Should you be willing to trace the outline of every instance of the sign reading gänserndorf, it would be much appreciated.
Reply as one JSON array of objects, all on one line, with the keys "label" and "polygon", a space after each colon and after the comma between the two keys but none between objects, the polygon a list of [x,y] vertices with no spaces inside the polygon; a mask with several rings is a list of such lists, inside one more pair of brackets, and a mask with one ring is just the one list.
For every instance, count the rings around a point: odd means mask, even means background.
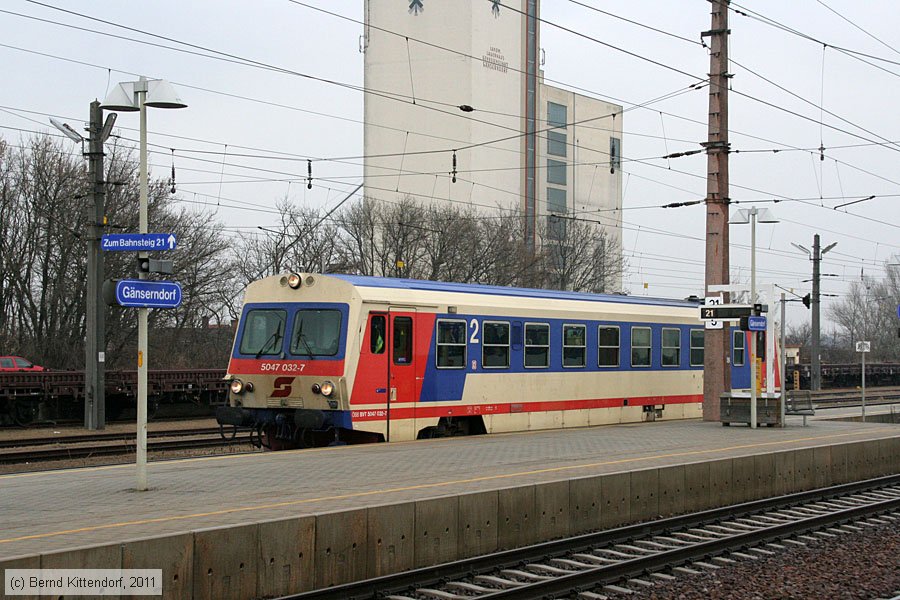
[{"label": "sign reading g\u00e4nserndorf", "polygon": [[176,308],[182,303],[182,290],[179,284],[175,282],[163,281],[135,280],[118,280],[115,286],[115,299],[118,304],[125,307],[152,308]]},{"label": "sign reading g\u00e4nserndorf", "polygon": [[174,250],[177,245],[177,240],[175,235],[171,233],[147,233],[145,234],[106,234],[101,237],[101,249],[105,251],[165,251]]}]

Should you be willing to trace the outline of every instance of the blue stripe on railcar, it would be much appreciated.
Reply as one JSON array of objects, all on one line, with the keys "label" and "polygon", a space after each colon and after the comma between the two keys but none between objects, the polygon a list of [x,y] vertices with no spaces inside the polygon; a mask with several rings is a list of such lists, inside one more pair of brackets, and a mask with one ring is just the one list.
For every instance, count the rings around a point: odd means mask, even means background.
[{"label": "blue stripe on railcar", "polygon": [[641,305],[663,306],[689,308],[698,308],[700,303],[694,301],[607,294],[598,294],[541,289],[521,288],[465,283],[458,283],[408,279],[387,278],[339,274],[330,274],[329,276],[346,281],[356,286],[393,289],[402,289],[500,296],[583,301]]},{"label": "blue stripe on railcar", "polygon": [[[614,321],[606,320],[584,321],[569,319],[516,318],[500,316],[479,316],[452,314],[438,314],[435,321],[435,329],[431,332],[427,366],[421,390],[420,401],[461,401],[466,377],[470,373],[518,373],[581,372],[604,372],[702,370],[704,365],[690,365],[690,331],[701,327],[679,324],[665,324],[646,321]],[[467,324],[466,357],[463,368],[438,368],[436,364],[436,343],[437,321],[442,320],[465,320]],[[483,368],[481,338],[484,321],[510,322],[510,366],[506,368]],[[522,338],[525,323],[550,324],[549,357],[550,366],[545,368],[528,368],[524,366],[525,347]],[[586,325],[586,348],[585,367],[563,367],[563,325]],[[615,367],[598,367],[598,326],[618,326],[620,331],[619,350],[619,365]],[[647,367],[631,366],[631,327],[651,327],[651,365]],[[676,328],[680,330],[680,364],[676,367],[662,366],[661,336],[663,328]],[[472,342],[473,320],[478,322],[479,342]],[[517,330],[520,339],[513,339]],[[473,359],[477,366],[472,368]]]}]

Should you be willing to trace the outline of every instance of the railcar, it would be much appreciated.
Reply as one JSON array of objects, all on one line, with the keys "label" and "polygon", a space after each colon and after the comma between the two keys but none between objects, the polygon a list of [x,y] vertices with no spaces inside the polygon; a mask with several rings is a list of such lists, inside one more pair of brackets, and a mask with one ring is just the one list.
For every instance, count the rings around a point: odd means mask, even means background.
[{"label": "railcar", "polygon": [[[264,278],[249,285],[227,372],[230,382],[229,405],[216,409],[219,424],[254,428],[264,446],[275,449],[336,443],[409,440],[432,437],[586,426],[701,416],[704,331],[696,302],[359,276],[291,273]],[[733,365],[733,375],[740,380],[742,367]]]}]

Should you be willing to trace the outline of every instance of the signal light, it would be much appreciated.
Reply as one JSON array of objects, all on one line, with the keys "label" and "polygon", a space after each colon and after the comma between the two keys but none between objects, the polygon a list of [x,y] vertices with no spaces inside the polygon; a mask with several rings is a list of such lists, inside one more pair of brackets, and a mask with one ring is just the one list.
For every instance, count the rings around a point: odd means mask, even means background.
[{"label": "signal light", "polygon": [[808,309],[810,308],[811,300],[811,296],[808,292],[802,299],[804,306]]}]

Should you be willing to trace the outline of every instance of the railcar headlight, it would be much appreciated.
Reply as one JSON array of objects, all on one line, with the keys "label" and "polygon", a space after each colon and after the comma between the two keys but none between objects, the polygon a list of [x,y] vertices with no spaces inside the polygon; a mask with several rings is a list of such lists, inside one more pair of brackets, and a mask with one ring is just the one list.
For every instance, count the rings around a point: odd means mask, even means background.
[{"label": "railcar headlight", "polygon": [[288,277],[288,284],[290,288],[295,289],[299,288],[302,282],[300,275],[296,273],[291,273]]},{"label": "railcar headlight", "polygon": [[334,390],[334,385],[331,381],[326,381],[321,384],[321,394],[327,397],[329,397],[333,394]]},{"label": "railcar headlight", "polygon": [[233,379],[230,384],[230,389],[233,394],[238,395],[242,394],[245,390],[245,386],[243,382],[238,379]]},{"label": "railcar headlight", "polygon": [[315,394],[317,394],[321,393],[321,387],[318,383],[314,383],[311,387],[311,391]]}]

